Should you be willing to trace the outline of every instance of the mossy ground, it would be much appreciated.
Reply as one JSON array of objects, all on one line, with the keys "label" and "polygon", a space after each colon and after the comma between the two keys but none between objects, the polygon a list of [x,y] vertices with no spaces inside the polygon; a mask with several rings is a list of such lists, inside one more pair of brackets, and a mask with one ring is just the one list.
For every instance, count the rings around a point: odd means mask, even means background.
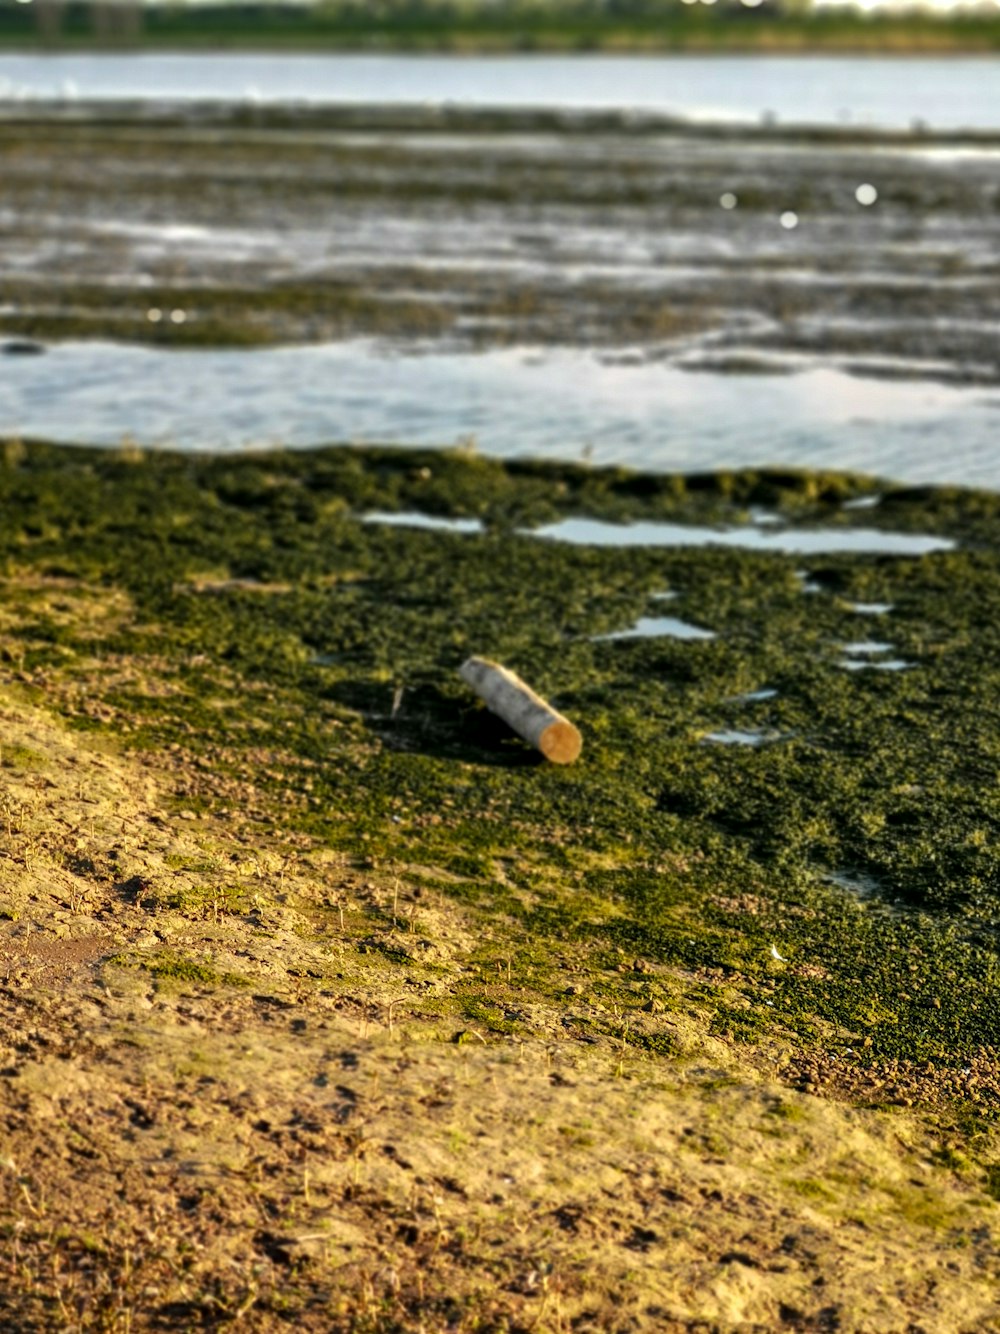
[{"label": "mossy ground", "polygon": [[[862,1059],[934,1060],[960,1066],[997,1041],[993,933],[999,895],[992,604],[999,592],[992,497],[890,490],[876,512],[883,524],[958,537],[957,549],[920,557],[829,555],[809,560],[805,593],[801,557],[720,548],[581,548],[532,536],[530,525],[573,512],[621,518],[735,518],[765,500],[788,522],[860,526],[873,512],[842,507],[872,485],[836,477],[740,475],[681,480],[495,463],[472,457],[336,450],[225,460],[33,449],[3,472],[4,556],[13,578],[5,654],[26,682],[50,683],[71,718],[113,727],[129,748],[184,746],[207,777],[182,795],[196,810],[232,805],[224,785],[249,782],[281,805],[281,824],[333,848],[442,869],[449,894],[485,907],[522,943],[527,971],[544,982],[549,951],[530,961],[546,936],[607,965],[619,951],[676,969],[718,970],[731,994],[725,1020],[744,1037],[779,1026],[807,1044],[839,1031]],[[509,662],[581,722],[588,738],[584,762],[565,771],[542,766],[468,695],[455,670],[474,651]],[[671,592],[670,610],[715,633],[713,641],[602,638],[646,614]],[[486,532],[471,537],[362,522],[363,513],[388,508],[481,518]],[[846,669],[844,643],[887,637],[906,670]],[[758,729],[774,739],[757,746],[713,744],[705,736],[725,727]],[[85,605],[96,587],[131,609],[99,620]],[[867,876],[878,888],[865,900],[835,881]],[[37,598],[44,578],[68,581],[64,600]],[[854,601],[892,604],[876,621],[853,610]],[[73,598],[90,621],[83,641]]]},{"label": "mossy ground", "polygon": [[[32,1116],[80,1114],[97,1053],[112,1053],[131,1147],[98,1151],[127,1175],[117,1232],[87,1196],[49,1274],[33,1249],[53,1240],[62,1174],[92,1180],[85,1150],[17,1169],[8,1206],[9,1238],[25,1237],[26,1258],[8,1303],[19,1328],[242,1319],[255,1328],[547,1328],[807,1328],[901,1329],[926,1300],[934,1329],[988,1329],[999,1100],[997,601],[1000,596],[1000,498],[971,491],[887,488],[862,477],[748,472],[683,478],[493,461],[466,454],[340,449],[222,458],[8,445],[0,471],[5,707],[2,910],[7,920],[10,1144],[24,1147]],[[531,535],[535,526],[570,515],[733,525],[763,505],[790,528],[877,528],[953,538],[954,548],[922,556],[792,555],[721,547],[577,547]],[[847,1251],[833,1299],[760,1277],[764,1253],[741,1237],[751,1216],[761,1238],[781,1227],[875,1228],[865,1243],[885,1255],[895,1234],[932,1268],[958,1262],[968,1305],[944,1307],[908,1277],[881,1315]],[[547,767],[469,695],[455,671],[470,652],[505,661],[574,718],[586,737],[580,763]],[[514,1210],[531,1255],[483,1246],[490,1211],[479,1133],[532,1168],[550,1232]],[[364,1055],[366,1118],[389,1158],[438,1162],[418,1171],[410,1205],[376,1173],[366,1186],[352,1121],[358,1088],[329,1102],[327,1065],[338,1050],[345,1072]],[[661,1210],[697,1189],[721,1189],[714,1242],[672,1234],[687,1260],[663,1269]],[[214,1108],[242,1145],[277,1113],[246,1108],[270,1096],[282,1110],[278,1156],[207,1163],[226,1136],[198,1107]],[[167,1151],[155,1244],[138,1242],[132,1210],[153,1139]],[[636,1160],[645,1183],[612,1228],[584,1180]],[[665,606],[716,634],[712,640],[602,639]],[[479,518],[484,532],[466,535],[364,522],[373,510]],[[616,1130],[621,1116],[695,1145],[681,1184],[665,1182],[655,1133]],[[888,640],[905,670],[847,669],[844,644]],[[431,1084],[471,1071],[456,1114],[439,1127]],[[124,1265],[146,1269],[121,1307],[100,1282]],[[177,1220],[186,1211],[201,1231],[204,1259],[184,1261]],[[713,744],[710,732],[760,728],[759,746]],[[693,1276],[720,1237],[726,1280]],[[80,1236],[102,1228],[104,1264],[92,1265]],[[373,1229],[375,1250],[329,1228]],[[83,1007],[77,1035],[55,985]],[[543,1085],[556,1101],[521,1124]],[[859,1137],[855,1160],[836,1147],[851,1125]],[[199,1183],[191,1205],[179,1205],[185,1170]],[[738,1140],[753,1119],[756,1168]],[[725,1189],[707,1184],[717,1160],[731,1176]],[[874,618],[854,603],[892,604]]]}]

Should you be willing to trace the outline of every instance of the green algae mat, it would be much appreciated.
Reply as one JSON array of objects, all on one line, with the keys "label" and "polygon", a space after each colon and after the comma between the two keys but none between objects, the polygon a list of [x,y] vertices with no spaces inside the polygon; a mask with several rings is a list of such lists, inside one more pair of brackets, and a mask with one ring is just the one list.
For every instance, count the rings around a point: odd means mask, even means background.
[{"label": "green algae mat", "polygon": [[[0,466],[3,692],[0,924],[3,934],[8,1186],[2,1226],[23,1250],[0,1304],[15,1328],[287,1327],[325,1329],[849,1329],[994,1329],[992,1222],[1000,1176],[993,1126],[1000,1105],[998,921],[1000,497],[958,489],[902,488],[855,476],[760,472],[674,477],[383,448],[212,457],[8,444]],[[471,653],[513,668],[581,728],[584,753],[573,766],[551,767],[485,710],[456,674]],[[556,1181],[555,1161],[575,1174],[488,1247],[482,1219],[515,1208],[516,1181]],[[118,1212],[65,1201],[98,1163],[118,1163]],[[820,1294],[793,1256],[797,1226],[828,1233]],[[899,1245],[900,1289],[886,1306],[860,1256]],[[157,1134],[164,1157],[155,1238],[139,1237]],[[77,1142],[79,1118],[123,1116],[116,1149]],[[610,1163],[636,1185],[635,1210],[609,1223]],[[504,1166],[505,1186],[479,1179],[477,1135]],[[64,1151],[43,1163],[32,1127],[45,1115]],[[663,1180],[656,1137],[684,1164],[685,1183]],[[654,1219],[653,1197],[685,1226],[684,1240]],[[384,1178],[425,1157],[406,1192]],[[636,1126],[656,1108],[661,1120],[638,1149]],[[842,1231],[871,1231],[854,1257]],[[198,1223],[202,1260],[181,1244]],[[254,1133],[281,1159],[249,1154]],[[738,1198],[715,1178],[740,1170]],[[462,1094],[432,1092],[457,1074]]]}]

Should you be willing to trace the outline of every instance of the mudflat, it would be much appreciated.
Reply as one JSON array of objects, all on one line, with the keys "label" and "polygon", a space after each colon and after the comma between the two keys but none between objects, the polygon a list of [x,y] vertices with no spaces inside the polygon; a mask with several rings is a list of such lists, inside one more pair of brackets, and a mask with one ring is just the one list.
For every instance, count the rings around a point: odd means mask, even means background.
[{"label": "mudflat", "polygon": [[13,339],[115,338],[177,346],[243,346],[372,336],[410,345],[465,348],[549,344],[622,348],[700,369],[773,372],[814,358],[869,374],[995,384],[1000,169],[994,132],[881,131],[873,128],[698,125],[642,113],[370,107],[310,108],[7,103],[0,117],[0,167],[4,183],[0,285],[4,333]]}]

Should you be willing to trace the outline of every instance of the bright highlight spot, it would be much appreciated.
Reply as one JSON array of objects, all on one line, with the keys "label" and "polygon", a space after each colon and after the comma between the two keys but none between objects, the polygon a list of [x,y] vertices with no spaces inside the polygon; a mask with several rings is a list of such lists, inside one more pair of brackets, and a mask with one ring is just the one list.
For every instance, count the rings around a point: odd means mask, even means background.
[{"label": "bright highlight spot", "polygon": [[737,207],[738,200],[736,194],[726,191],[720,197],[719,202],[721,207],[726,210],[731,210]]},{"label": "bright highlight spot", "polygon": [[874,204],[878,197],[878,191],[871,183],[863,183],[858,186],[855,192],[855,196],[858,203],[863,206],[869,206]]},{"label": "bright highlight spot", "polygon": [[176,309],[171,312],[170,317],[171,322],[178,325],[184,323],[187,318],[186,312],[181,309]]},{"label": "bright highlight spot", "polygon": [[157,308],[150,308],[147,312],[147,320],[152,323],[157,323],[161,321],[162,317],[162,311]]},{"label": "bright highlight spot", "polygon": [[755,8],[760,6],[763,2],[763,0],[741,0],[741,3],[748,8]]},{"label": "bright highlight spot", "polygon": [[779,220],[781,227],[787,230],[791,230],[797,227],[799,222],[798,214],[793,211],[789,210],[782,213]]}]

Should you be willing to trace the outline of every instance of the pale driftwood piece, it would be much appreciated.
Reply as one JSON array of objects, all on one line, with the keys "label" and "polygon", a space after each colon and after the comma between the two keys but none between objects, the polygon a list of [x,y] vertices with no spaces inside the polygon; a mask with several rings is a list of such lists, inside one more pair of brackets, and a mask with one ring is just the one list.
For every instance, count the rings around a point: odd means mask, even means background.
[{"label": "pale driftwood piece", "polygon": [[582,737],[576,726],[556,711],[512,671],[487,659],[472,657],[465,662],[459,670],[461,677],[485,702],[491,711],[497,714],[521,737],[539,750],[553,763],[567,764],[577,760],[582,748]]}]

